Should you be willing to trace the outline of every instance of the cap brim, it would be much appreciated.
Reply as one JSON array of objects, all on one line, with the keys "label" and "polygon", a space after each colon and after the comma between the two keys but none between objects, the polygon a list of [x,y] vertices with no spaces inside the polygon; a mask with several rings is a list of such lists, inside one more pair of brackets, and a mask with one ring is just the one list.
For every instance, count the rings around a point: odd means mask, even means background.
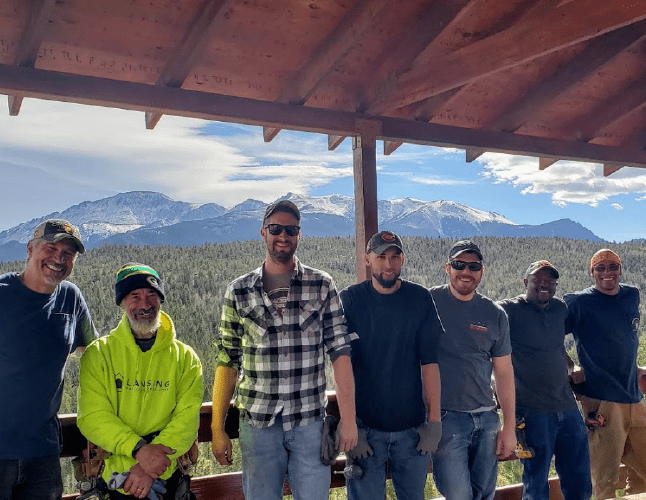
[{"label": "cap brim", "polygon": [[397,248],[401,251],[403,252],[403,251],[402,247],[395,243],[385,243],[387,244],[382,244],[370,249],[370,252],[373,252],[380,255],[384,253],[387,249],[393,247]]}]

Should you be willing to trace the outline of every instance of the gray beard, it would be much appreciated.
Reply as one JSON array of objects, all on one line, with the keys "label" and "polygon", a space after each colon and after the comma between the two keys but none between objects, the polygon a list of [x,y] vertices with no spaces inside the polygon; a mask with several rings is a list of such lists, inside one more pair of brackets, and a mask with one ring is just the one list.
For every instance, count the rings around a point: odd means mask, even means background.
[{"label": "gray beard", "polygon": [[127,316],[131,331],[136,334],[141,335],[154,334],[161,326],[161,311],[159,311],[155,317],[150,319],[144,320],[138,320],[131,318],[128,314]]}]

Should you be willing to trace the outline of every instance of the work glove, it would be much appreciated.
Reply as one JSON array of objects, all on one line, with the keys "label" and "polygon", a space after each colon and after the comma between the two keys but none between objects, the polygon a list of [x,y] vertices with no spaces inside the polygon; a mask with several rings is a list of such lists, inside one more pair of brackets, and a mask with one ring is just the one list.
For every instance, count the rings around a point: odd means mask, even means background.
[{"label": "work glove", "polygon": [[416,428],[416,430],[419,435],[419,441],[415,449],[423,455],[430,453],[434,453],[436,451],[442,436],[442,425],[441,421],[430,421],[432,422],[427,422]]},{"label": "work glove", "polygon": [[374,455],[374,452],[368,443],[367,436],[367,429],[358,428],[358,440],[357,445],[347,453],[354,461],[360,458],[366,458],[370,456]]},{"label": "work glove", "polygon": [[334,464],[339,454],[337,450],[338,444],[338,431],[337,433],[338,422],[336,418],[330,414],[324,417],[321,445],[321,462],[325,465],[330,465]]}]

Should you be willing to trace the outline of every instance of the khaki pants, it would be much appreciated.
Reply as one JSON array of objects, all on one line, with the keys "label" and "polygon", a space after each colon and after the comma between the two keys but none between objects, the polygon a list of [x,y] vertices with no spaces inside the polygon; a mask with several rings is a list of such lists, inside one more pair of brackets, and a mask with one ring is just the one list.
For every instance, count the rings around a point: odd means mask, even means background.
[{"label": "khaki pants", "polygon": [[628,478],[627,483],[626,494],[634,494],[646,492],[646,406],[643,402],[632,404],[626,404],[603,401],[597,401],[588,399],[583,403],[584,411],[595,411],[595,407],[598,402],[598,413],[604,416],[607,422],[604,427],[598,428],[589,433],[589,440],[594,499],[599,500],[610,498],[615,498],[615,490],[619,475],[619,469],[621,462],[626,465]]}]

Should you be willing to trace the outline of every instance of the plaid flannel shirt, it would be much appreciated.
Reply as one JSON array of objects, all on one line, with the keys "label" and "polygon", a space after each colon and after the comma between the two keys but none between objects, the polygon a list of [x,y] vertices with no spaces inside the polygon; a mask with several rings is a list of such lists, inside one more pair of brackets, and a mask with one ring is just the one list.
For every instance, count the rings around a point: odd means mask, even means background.
[{"label": "plaid flannel shirt", "polygon": [[217,342],[218,354],[218,366],[235,367],[241,374],[237,389],[236,406],[247,414],[253,427],[264,428],[273,425],[277,414],[282,413],[283,430],[287,431],[298,425],[307,425],[323,414],[326,403],[325,353],[331,354],[342,349],[346,350],[357,336],[353,333],[348,333],[342,306],[332,278],[326,273],[303,265],[297,260],[291,281],[285,309],[282,317],[262,288],[262,266],[232,282],[226,292]]}]

